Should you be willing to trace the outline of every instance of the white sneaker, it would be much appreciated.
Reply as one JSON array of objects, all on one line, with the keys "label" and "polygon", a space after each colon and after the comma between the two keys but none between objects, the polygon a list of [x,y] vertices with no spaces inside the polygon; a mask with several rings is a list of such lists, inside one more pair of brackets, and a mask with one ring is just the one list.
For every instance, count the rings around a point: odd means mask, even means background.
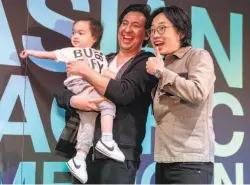
[{"label": "white sneaker", "polygon": [[85,161],[81,161],[74,158],[72,158],[65,164],[68,166],[69,170],[75,178],[76,177],[80,182],[84,183],[83,184],[87,182],[88,177],[86,169],[86,163]]},{"label": "white sneaker", "polygon": [[112,142],[112,146],[107,145],[104,141],[101,140],[103,139],[99,139],[99,140],[96,145],[95,148],[100,152],[106,156],[111,158],[115,160],[120,162],[124,162],[125,158],[124,154],[121,151],[117,145],[116,141]]}]

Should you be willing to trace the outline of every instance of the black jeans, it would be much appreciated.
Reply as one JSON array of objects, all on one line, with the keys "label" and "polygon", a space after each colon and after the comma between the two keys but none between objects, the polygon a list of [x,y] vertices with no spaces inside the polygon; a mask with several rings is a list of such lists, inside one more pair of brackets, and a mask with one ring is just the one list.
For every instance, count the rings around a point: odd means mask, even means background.
[{"label": "black jeans", "polygon": [[157,184],[211,184],[213,175],[213,163],[209,162],[178,162],[174,163],[156,163],[155,182]]},{"label": "black jeans", "polygon": [[[86,162],[87,166],[88,180],[86,184],[133,184],[135,183],[135,179],[136,173],[139,167],[139,162],[126,160],[124,163],[118,162],[114,160],[110,159],[96,159],[93,161],[87,158]],[[72,183],[77,184],[82,184],[75,177]]]}]

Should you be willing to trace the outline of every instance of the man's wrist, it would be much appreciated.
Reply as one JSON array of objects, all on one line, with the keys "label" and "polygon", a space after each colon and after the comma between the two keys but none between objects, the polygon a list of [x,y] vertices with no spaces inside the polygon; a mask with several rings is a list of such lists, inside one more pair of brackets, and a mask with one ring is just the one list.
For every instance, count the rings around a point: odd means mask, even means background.
[{"label": "man's wrist", "polygon": [[83,77],[85,77],[85,74],[83,70],[80,71],[80,76]]},{"label": "man's wrist", "polygon": [[80,70],[80,76],[83,78],[85,78],[92,72],[88,69],[84,70]]},{"label": "man's wrist", "polygon": [[161,68],[159,68],[155,70],[154,76],[159,79],[161,79],[163,74],[163,69]]}]

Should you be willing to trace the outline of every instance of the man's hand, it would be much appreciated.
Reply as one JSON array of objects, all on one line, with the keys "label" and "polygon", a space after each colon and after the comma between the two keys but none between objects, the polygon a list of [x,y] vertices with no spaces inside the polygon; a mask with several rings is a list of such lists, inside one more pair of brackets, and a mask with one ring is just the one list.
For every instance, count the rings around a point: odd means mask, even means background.
[{"label": "man's hand", "polygon": [[73,75],[80,76],[84,77],[85,75],[83,74],[87,74],[89,70],[92,70],[89,66],[87,62],[83,61],[69,61],[67,64],[66,68],[67,74],[67,76],[71,76]]},{"label": "man's hand", "polygon": [[147,62],[146,63],[146,69],[149,74],[154,75],[157,69],[158,70],[163,71],[164,67],[164,62],[161,57],[160,53],[157,47],[155,46],[154,46],[156,57],[149,57]]},{"label": "man's hand", "polygon": [[95,88],[93,87],[88,87],[83,93],[78,95],[72,96],[71,101],[71,107],[81,110],[86,111],[100,111],[100,110],[97,105],[98,104],[105,100],[105,98],[103,97],[99,98],[95,98],[95,99],[89,97],[89,93]]}]

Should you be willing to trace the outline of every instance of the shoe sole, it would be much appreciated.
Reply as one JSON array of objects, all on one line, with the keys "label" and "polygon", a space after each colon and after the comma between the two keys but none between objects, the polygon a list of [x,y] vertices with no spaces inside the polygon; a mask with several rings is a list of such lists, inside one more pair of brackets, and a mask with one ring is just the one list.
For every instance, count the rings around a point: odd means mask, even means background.
[{"label": "shoe sole", "polygon": [[68,163],[67,161],[66,164],[71,174],[76,178],[78,179],[76,180],[78,180],[82,183],[84,184],[88,181],[84,182],[74,173],[74,172],[71,168],[69,164]]},{"label": "shoe sole", "polygon": [[120,162],[124,162],[126,160],[120,160],[111,156],[109,153],[107,153],[101,149],[99,148],[98,147],[96,144],[95,148],[96,150],[106,156],[115,160],[116,161]]}]

